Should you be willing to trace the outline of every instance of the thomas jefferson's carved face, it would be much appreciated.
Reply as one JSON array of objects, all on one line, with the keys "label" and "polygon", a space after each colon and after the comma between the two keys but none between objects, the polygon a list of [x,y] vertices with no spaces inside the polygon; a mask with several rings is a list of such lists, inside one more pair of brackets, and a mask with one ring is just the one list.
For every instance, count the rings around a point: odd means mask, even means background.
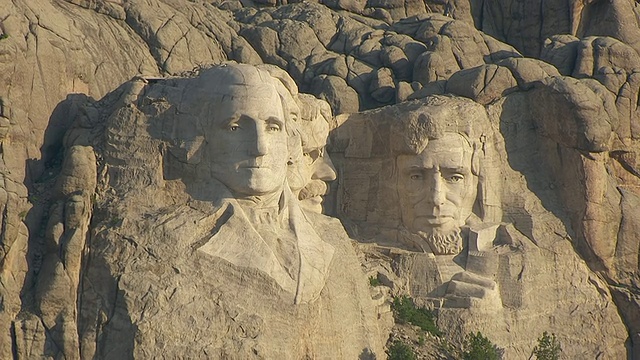
[{"label": "thomas jefferson's carved face", "polygon": [[398,185],[403,225],[413,233],[423,233],[428,236],[446,236],[459,230],[471,213],[477,192],[477,178],[471,171],[472,149],[468,141],[462,136],[456,133],[446,133],[442,138],[430,140],[422,153],[418,155],[401,155],[397,157],[398,177]]},{"label": "thomas jefferson's carved face", "polygon": [[211,107],[212,129],[206,129],[206,138],[211,164],[212,175],[237,194],[250,196],[271,194],[282,189],[286,176],[288,155],[287,144],[287,135],[285,129],[285,119],[280,98],[274,88],[263,87],[254,91],[239,91],[240,96],[226,96]]},{"label": "thomas jefferson's carved face", "polygon": [[301,133],[303,143],[298,155],[293,157],[294,159],[288,175],[290,186],[292,190],[298,196],[302,206],[308,210],[319,213],[322,213],[322,196],[327,193],[327,186],[326,182],[336,180],[336,173],[332,162],[325,150],[330,129],[327,121],[321,115],[317,114],[313,119],[299,121],[298,125]]}]

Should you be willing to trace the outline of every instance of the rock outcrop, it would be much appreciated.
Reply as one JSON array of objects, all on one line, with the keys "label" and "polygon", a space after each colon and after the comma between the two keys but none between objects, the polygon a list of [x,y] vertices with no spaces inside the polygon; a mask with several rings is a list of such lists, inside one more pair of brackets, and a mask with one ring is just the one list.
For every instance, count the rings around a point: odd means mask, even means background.
[{"label": "rock outcrop", "polygon": [[[638,110],[640,33],[638,3],[630,0],[598,1],[491,2],[481,1],[327,1],[296,3],[285,1],[80,0],[0,1],[0,198],[0,358],[66,355],[71,358],[108,355],[104,344],[120,342],[116,329],[130,329],[134,323],[116,290],[120,280],[136,300],[151,279],[127,280],[124,259],[136,253],[137,235],[154,227],[140,219],[138,230],[125,225],[147,213],[158,219],[164,216],[159,209],[183,202],[184,198],[155,193],[152,184],[163,181],[162,155],[197,157],[193,150],[202,138],[190,137],[181,146],[164,148],[134,116],[141,92],[166,78],[230,60],[253,65],[268,64],[281,70],[300,91],[327,101],[341,124],[363,116],[356,113],[436,95],[462,96],[482,105],[496,135],[502,183],[497,223],[510,223],[534,250],[522,260],[543,264],[555,282],[547,301],[563,319],[564,309],[593,314],[583,322],[612,324],[602,328],[602,343],[618,349],[622,339],[620,323],[611,310],[617,309],[628,331],[630,356],[640,357],[639,285],[640,221],[636,211],[640,196],[640,114]],[[353,176],[338,166],[341,196],[326,201],[325,212],[339,217],[350,230],[363,220],[384,227],[398,220],[390,203],[381,208],[362,200],[375,198],[376,177]],[[553,313],[536,324],[518,321],[518,310],[501,310],[512,333],[499,335],[502,329],[454,311],[443,311],[443,321],[459,326],[459,333],[475,328],[515,344],[511,354],[524,355],[533,337],[517,338],[518,329],[554,330],[569,347],[619,356],[580,341],[586,331],[575,322],[561,330]],[[374,146],[372,155],[361,150],[379,141],[370,131],[349,134],[349,151],[339,130],[330,150],[356,160],[380,155],[387,150]],[[102,313],[94,306],[91,320],[81,317],[83,298],[87,304],[106,294],[114,295]],[[83,338],[66,334],[93,334],[87,324],[108,323],[105,337],[82,344]],[[91,299],[80,292],[85,272],[93,284],[107,278]],[[164,263],[157,270],[171,283],[183,274]],[[138,209],[118,196],[127,192],[147,205]],[[561,298],[583,296],[586,305],[575,309]],[[542,277],[525,278],[534,289],[546,280]],[[188,171],[190,166],[177,162],[175,171]],[[346,238],[336,233],[337,246],[345,245]],[[144,316],[143,308],[131,310],[131,316]],[[95,144],[102,135],[117,140]],[[112,238],[124,226],[131,233]],[[252,325],[242,324],[243,340]],[[135,354],[150,356],[145,345]],[[347,181],[358,182],[346,194]],[[140,157],[147,150],[160,156]],[[399,285],[396,294],[411,292]],[[525,311],[543,311],[534,304]],[[90,261],[99,252],[104,260]],[[335,316],[354,317],[350,311]],[[344,264],[354,265],[350,254]],[[350,234],[365,240],[362,232]],[[151,269],[150,262],[136,265]],[[361,210],[344,211],[347,205]],[[322,217],[320,223],[336,221]],[[243,318],[229,313],[229,319]]]},{"label": "rock outcrop", "polygon": [[[388,260],[385,264],[367,264],[371,275],[388,279],[393,295],[409,294],[418,301],[438,309],[438,324],[460,343],[467,333],[481,328],[504,350],[506,358],[526,358],[535,344],[536,335],[546,331],[560,334],[564,355],[570,358],[625,358],[627,332],[621,317],[611,305],[613,298],[604,281],[590,271],[571,246],[574,235],[567,232],[566,216],[552,199],[533,183],[554,177],[553,170],[541,161],[524,161],[536,157],[549,158],[539,147],[535,128],[522,125],[532,121],[533,112],[505,112],[509,101],[530,99],[530,94],[512,94],[504,101],[485,108],[470,100],[456,97],[433,96],[376,110],[350,115],[334,133],[333,157],[342,179],[338,189],[339,214],[353,223],[351,233],[364,243],[363,251],[371,253],[367,258]],[[443,180],[440,190],[430,190],[426,184],[419,196],[424,199],[416,215],[406,212],[412,201],[402,200],[413,190],[401,181],[403,172],[416,166],[406,167],[406,154],[414,153],[406,147],[420,146],[422,140],[431,145],[448,132],[461,132],[471,142],[474,160],[469,159],[470,168],[480,167],[471,174],[459,169],[460,177],[478,177],[477,183],[469,183],[473,210],[461,232],[462,248],[443,251],[427,225],[414,226],[423,217],[437,220],[436,214],[449,214],[456,201],[454,188],[444,189],[446,182],[467,180]],[[588,332],[585,327],[598,329],[601,338],[568,335]],[[442,206],[428,205],[430,196],[442,196]],[[440,171],[444,178],[449,170],[441,164]],[[429,216],[429,206],[439,209]],[[425,164],[439,161],[430,157]],[[523,168],[537,163],[533,170]],[[416,219],[413,223],[407,222],[407,217]],[[431,151],[428,144],[423,153]]]}]

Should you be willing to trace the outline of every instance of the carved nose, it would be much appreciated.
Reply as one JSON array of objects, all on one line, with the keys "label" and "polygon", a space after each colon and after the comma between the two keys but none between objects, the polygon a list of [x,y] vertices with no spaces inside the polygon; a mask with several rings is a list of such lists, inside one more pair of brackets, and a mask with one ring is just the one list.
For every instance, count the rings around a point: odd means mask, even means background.
[{"label": "carved nose", "polygon": [[268,150],[268,144],[267,135],[262,131],[256,129],[255,143],[250,146],[250,155],[257,156],[263,156],[267,154]]},{"label": "carved nose", "polygon": [[430,182],[430,186],[427,188],[430,190],[427,196],[428,201],[435,205],[439,206],[444,204],[445,200],[446,192],[443,186],[443,182],[441,177],[439,173],[435,173],[433,177]]},{"label": "carved nose", "polygon": [[323,157],[319,158],[314,165],[314,171],[312,175],[312,179],[317,179],[325,181],[332,181],[336,179],[336,171],[334,166],[329,156],[326,153]]}]

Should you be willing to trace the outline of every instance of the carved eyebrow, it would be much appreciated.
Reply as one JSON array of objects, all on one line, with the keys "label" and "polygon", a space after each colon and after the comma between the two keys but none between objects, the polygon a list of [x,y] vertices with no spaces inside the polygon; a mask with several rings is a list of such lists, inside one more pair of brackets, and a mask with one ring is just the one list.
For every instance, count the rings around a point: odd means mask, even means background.
[{"label": "carved eyebrow", "polygon": [[270,117],[265,120],[265,121],[269,123],[275,123],[281,126],[284,126],[284,121],[277,117],[273,116]]},{"label": "carved eyebrow", "polygon": [[417,165],[413,164],[415,165],[411,165],[407,168],[404,169],[407,171],[412,171],[417,170],[422,171],[427,169],[427,167],[421,165]]},{"label": "carved eyebrow", "polygon": [[440,167],[440,171],[454,172],[461,173],[469,172],[470,170],[470,169],[463,167]]},{"label": "carved eyebrow", "polygon": [[237,122],[239,121],[241,117],[236,114],[226,118],[220,120],[214,122],[220,125],[218,126],[224,127],[228,125],[233,122]]}]

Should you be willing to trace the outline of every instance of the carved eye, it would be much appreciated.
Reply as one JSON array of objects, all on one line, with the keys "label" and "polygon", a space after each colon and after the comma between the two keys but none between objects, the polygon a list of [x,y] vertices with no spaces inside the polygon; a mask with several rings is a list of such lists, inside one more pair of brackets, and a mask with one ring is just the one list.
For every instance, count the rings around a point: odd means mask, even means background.
[{"label": "carved eye", "polygon": [[228,126],[228,130],[233,132],[238,130],[239,128],[240,130],[240,126],[237,124],[231,124]]},{"label": "carved eye", "polygon": [[309,152],[304,152],[303,155],[308,165],[310,165],[316,162],[319,158],[323,156],[324,152],[324,148],[319,148],[321,149],[315,149],[307,151]]},{"label": "carved eye", "polygon": [[322,156],[322,149],[315,149],[311,151],[310,150],[309,155],[313,161],[315,161]]},{"label": "carved eye", "polygon": [[271,123],[267,125],[267,131],[272,132],[277,132],[281,131],[281,126],[275,123]]},{"label": "carved eye", "polygon": [[309,166],[313,164],[314,160],[312,157],[312,154],[308,152],[304,152],[303,155],[304,159],[304,163]]},{"label": "carved eye", "polygon": [[454,174],[445,179],[450,183],[459,183],[463,181],[464,180],[464,176],[460,174]]},{"label": "carved eye", "polygon": [[418,174],[412,174],[411,176],[410,174],[410,179],[413,180],[422,180],[422,175]]}]

